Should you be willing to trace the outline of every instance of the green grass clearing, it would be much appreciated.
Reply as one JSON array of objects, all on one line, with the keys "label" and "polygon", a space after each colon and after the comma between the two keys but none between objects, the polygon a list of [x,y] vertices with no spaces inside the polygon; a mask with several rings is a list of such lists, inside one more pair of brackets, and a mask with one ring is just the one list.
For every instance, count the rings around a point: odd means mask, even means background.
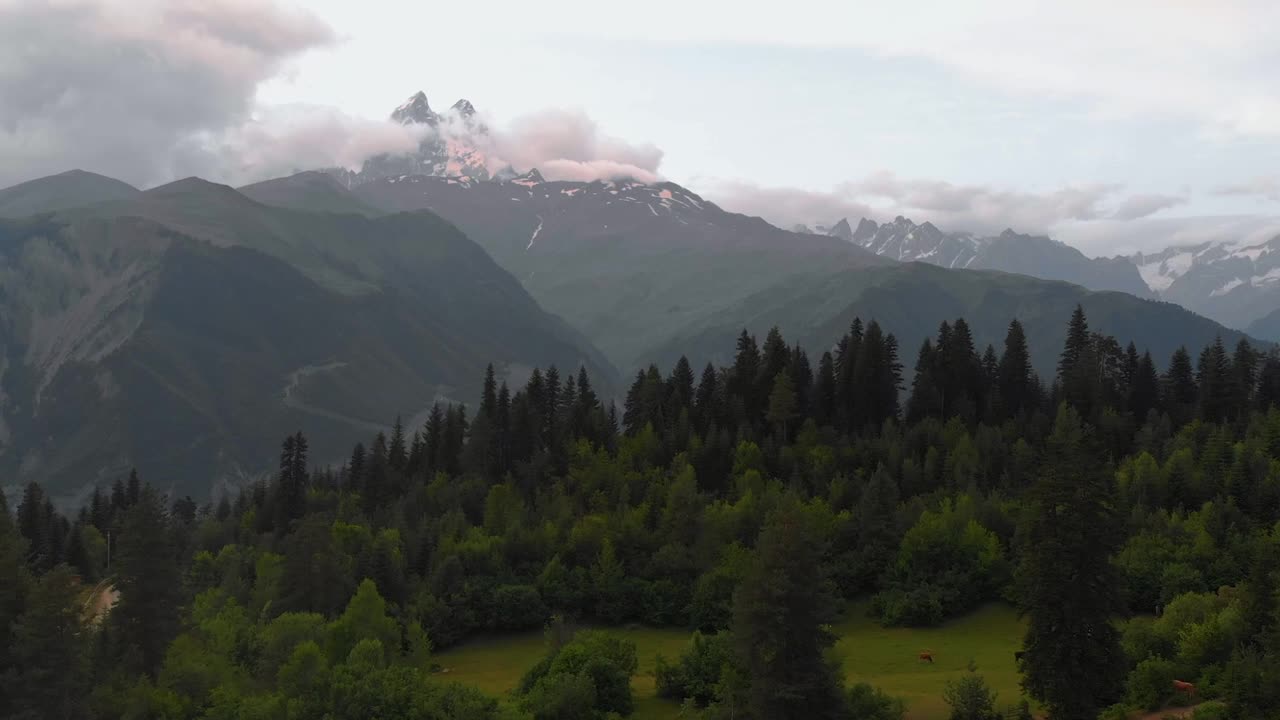
[{"label": "green grass clearing", "polygon": [[[939,720],[946,717],[947,708],[941,697],[946,682],[965,673],[971,659],[996,693],[998,707],[1015,704],[1021,696],[1012,652],[1020,646],[1023,627],[1010,606],[990,604],[967,616],[935,629],[882,628],[866,616],[865,603],[849,608],[845,619],[834,628],[839,637],[836,652],[843,660],[849,682],[867,681],[907,701],[909,720]],[[471,685],[499,697],[508,697],[526,670],[545,653],[544,638],[539,631],[511,635],[483,637],[437,654],[433,660],[450,671],[440,677]],[[615,628],[609,631],[636,643],[640,669],[633,680],[637,720],[675,720],[679,707],[656,697],[653,674],[654,660],[659,653],[674,661],[688,644],[690,633],[681,629]],[[922,650],[933,651],[936,661],[931,665],[917,659]]]}]

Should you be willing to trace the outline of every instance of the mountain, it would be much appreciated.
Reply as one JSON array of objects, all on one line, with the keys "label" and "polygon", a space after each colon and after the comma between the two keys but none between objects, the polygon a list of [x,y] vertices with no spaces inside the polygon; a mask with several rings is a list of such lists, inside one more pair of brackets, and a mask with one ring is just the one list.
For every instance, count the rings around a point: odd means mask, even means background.
[{"label": "mountain", "polygon": [[515,279],[453,226],[428,212],[402,213],[374,218],[353,214],[321,214],[262,205],[227,187],[189,178],[122,200],[47,216],[0,222],[0,394],[0,469],[9,489],[37,479],[66,502],[82,497],[96,483],[108,482],[133,467],[157,485],[203,497],[218,483],[256,475],[273,468],[281,434],[300,429],[320,442],[345,446],[401,414],[412,430],[436,398],[474,403],[484,366],[493,361],[503,376],[520,383],[533,366],[586,367],[606,392],[616,387],[616,373],[602,356],[561,320],[544,312]]},{"label": "mountain", "polygon": [[1277,323],[1267,317],[1280,309],[1280,235],[1266,242],[1222,241],[1171,247],[1157,253],[1137,254],[1128,258],[1162,299],[1174,302],[1233,327],[1254,329],[1256,322],[1260,332],[1270,339],[1280,339],[1280,335],[1269,329]]},{"label": "mountain", "polygon": [[1124,258],[1089,258],[1070,246],[1043,236],[1024,235],[1007,230],[996,236],[978,236],[967,233],[942,231],[930,223],[917,224],[899,215],[891,222],[882,224],[863,218],[854,230],[845,218],[830,227],[816,225],[811,232],[842,238],[879,255],[903,262],[918,261],[953,269],[986,269],[1017,273],[1045,279],[1066,281],[1096,290],[1114,290],[1145,298],[1154,296],[1140,275]]},{"label": "mountain", "polygon": [[783,329],[787,337],[815,351],[830,348],[856,317],[877,320],[887,332],[894,332],[899,342],[899,357],[909,384],[918,348],[926,337],[935,337],[939,324],[963,316],[970,325],[979,352],[989,343],[1000,351],[1010,319],[1017,317],[1024,325],[1034,365],[1044,379],[1051,379],[1063,344],[1068,320],[1077,303],[1084,307],[1091,329],[1134,341],[1140,349],[1149,349],[1157,363],[1163,366],[1177,347],[1185,343],[1194,355],[1218,335],[1231,344],[1244,335],[1175,305],[1110,291],[1090,291],[1077,285],[994,271],[951,271],[920,262],[865,269],[835,270],[799,280],[782,281],[676,335],[654,355],[666,364],[686,353],[694,362],[730,362],[735,338],[744,327],[761,338],[775,325]]},{"label": "mountain", "polygon": [[535,170],[509,180],[481,182],[465,178],[410,176],[369,182],[353,188],[360,200],[386,211],[429,209],[452,223],[485,248],[498,263],[517,276],[541,305],[579,329],[621,369],[650,362],[650,352],[689,324],[734,307],[753,294],[789,277],[802,278],[826,269],[884,265],[890,262],[837,238],[784,231],[757,218],[727,212],[674,183],[603,182],[548,182]]},{"label": "mountain", "polygon": [[423,175],[465,177],[477,180],[491,179],[489,160],[483,149],[488,140],[488,128],[478,120],[474,106],[467,99],[460,99],[446,111],[439,113],[432,109],[424,92],[419,91],[390,113],[391,120],[419,131],[423,135],[416,153],[401,155],[378,155],[365,161],[360,171],[355,172],[342,168],[324,170],[346,187],[355,187],[368,182],[407,175]]},{"label": "mountain", "polygon": [[80,170],[74,170],[29,181],[0,190],[0,217],[16,218],[107,201],[127,199],[138,194],[139,190],[124,182],[93,173]]},{"label": "mountain", "polygon": [[369,216],[377,215],[381,213],[364,203],[330,174],[318,171],[307,171],[286,177],[273,179],[237,188],[238,192],[255,201],[264,205],[316,212],[337,213],[351,213]]}]

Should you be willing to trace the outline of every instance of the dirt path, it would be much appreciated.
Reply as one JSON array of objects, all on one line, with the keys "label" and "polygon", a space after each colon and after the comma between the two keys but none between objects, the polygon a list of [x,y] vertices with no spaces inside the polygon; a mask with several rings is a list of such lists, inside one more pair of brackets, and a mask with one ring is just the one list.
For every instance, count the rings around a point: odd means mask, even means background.
[{"label": "dirt path", "polygon": [[83,606],[87,621],[92,625],[96,625],[100,623],[114,606],[119,598],[119,592],[109,581],[105,580],[98,583],[90,592]]},{"label": "dirt path", "polygon": [[1194,712],[1198,705],[1183,707],[1172,707],[1166,708],[1153,712],[1131,717],[1130,720],[1163,720],[1166,718],[1190,718]]}]

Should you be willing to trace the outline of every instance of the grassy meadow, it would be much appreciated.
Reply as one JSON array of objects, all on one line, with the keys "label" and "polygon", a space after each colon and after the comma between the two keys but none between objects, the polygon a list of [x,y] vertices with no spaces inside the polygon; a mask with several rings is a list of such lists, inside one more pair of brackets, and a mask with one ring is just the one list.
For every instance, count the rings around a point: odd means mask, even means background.
[{"label": "grassy meadow", "polygon": [[[992,603],[967,616],[934,629],[882,628],[866,616],[866,605],[853,605],[834,629],[839,637],[835,652],[842,659],[849,683],[866,681],[906,700],[909,720],[939,720],[947,715],[941,692],[946,682],[967,672],[971,661],[996,693],[999,707],[1017,703],[1020,695],[1013,654],[1020,643],[1022,626],[1011,607]],[[508,696],[526,670],[541,657],[546,647],[540,631],[480,638],[437,654],[434,660],[449,671],[441,676],[474,686],[500,697]],[[669,720],[678,717],[679,707],[656,697],[653,674],[654,660],[659,653],[674,661],[683,651],[691,634],[681,629],[616,628],[611,631],[636,643],[640,669],[633,680],[637,720]],[[931,664],[919,660],[919,653],[926,650],[932,652],[936,661]]]}]

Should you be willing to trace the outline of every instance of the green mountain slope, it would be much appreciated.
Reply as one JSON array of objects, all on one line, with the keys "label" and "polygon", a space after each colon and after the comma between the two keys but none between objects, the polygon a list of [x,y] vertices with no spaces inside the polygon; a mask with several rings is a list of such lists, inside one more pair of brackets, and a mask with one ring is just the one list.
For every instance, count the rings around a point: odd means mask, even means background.
[{"label": "green mountain slope", "polygon": [[135,465],[157,484],[203,497],[212,485],[270,470],[280,435],[295,428],[342,446],[401,415],[414,424],[437,398],[474,403],[482,370],[490,362],[517,383],[535,366],[587,367],[605,392],[616,387],[616,373],[600,353],[561,320],[544,312],[513,277],[451,225],[425,211],[377,217],[312,213],[263,206],[223,186],[188,180],[120,201],[43,217],[0,223],[0,341],[7,352],[0,363],[0,463],[8,488],[35,478],[46,484],[62,499],[72,499]]},{"label": "green mountain slope", "polygon": [[29,181],[0,190],[0,217],[16,218],[40,213],[56,211],[108,201],[128,199],[140,193],[137,189],[121,181],[93,173],[80,170],[74,170]]},{"label": "green mountain slope", "polygon": [[370,216],[381,214],[379,210],[365,203],[328,173],[317,171],[307,171],[290,176],[268,180],[238,188],[240,193],[261,204],[307,211],[333,213],[351,213]]},{"label": "green mountain slope", "polygon": [[1175,305],[1136,297],[1122,293],[1090,291],[1076,285],[993,271],[952,271],[917,262],[886,267],[832,272],[795,282],[783,282],[681,333],[652,354],[655,361],[668,363],[684,352],[691,360],[727,362],[734,338],[744,327],[761,337],[775,324],[814,352],[829,349],[855,318],[874,319],[899,339],[899,355],[909,376],[922,340],[935,335],[939,324],[962,316],[969,323],[979,350],[990,343],[1000,350],[1009,321],[1016,316],[1024,324],[1035,367],[1044,377],[1051,377],[1064,339],[1067,320],[1077,304],[1083,305],[1092,329],[1134,341],[1140,349],[1149,349],[1158,364],[1164,364],[1179,345],[1185,344],[1195,353],[1217,335],[1232,344],[1244,335]]},{"label": "green mountain slope", "polygon": [[504,182],[471,182],[464,179],[420,176],[380,180],[361,185],[354,190],[363,201],[389,211],[428,209],[458,226],[520,280],[543,306],[564,318],[590,338],[620,368],[633,367],[683,328],[722,311],[730,311],[746,298],[789,277],[802,278],[827,269],[884,265],[892,262],[838,238],[787,232],[756,218],[728,212],[673,183],[547,182],[535,173]]}]

